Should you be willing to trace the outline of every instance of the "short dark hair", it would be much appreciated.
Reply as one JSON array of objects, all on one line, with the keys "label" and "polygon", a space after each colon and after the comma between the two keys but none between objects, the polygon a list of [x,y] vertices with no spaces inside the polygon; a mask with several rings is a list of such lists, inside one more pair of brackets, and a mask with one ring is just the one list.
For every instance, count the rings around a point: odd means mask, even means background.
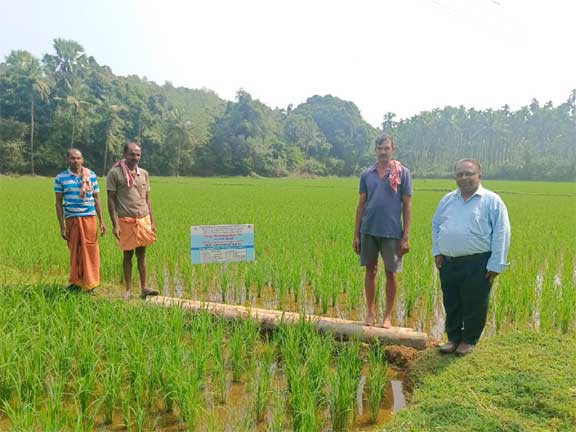
[{"label": "short dark hair", "polygon": [[477,169],[480,174],[481,172],[481,166],[477,159],[470,158],[465,158],[457,161],[454,166],[454,173],[456,170],[458,165],[466,162],[471,163],[476,166]]},{"label": "short dark hair", "polygon": [[375,143],[375,147],[377,147],[381,145],[386,141],[390,141],[393,147],[396,147],[395,143],[395,139],[393,135],[386,133],[384,133],[376,138]]},{"label": "short dark hair", "polygon": [[137,145],[140,150],[142,150],[142,147],[140,143],[134,140],[130,141],[128,141],[125,145],[123,149],[124,154],[126,154],[128,151],[130,144],[134,144]]},{"label": "short dark hair", "polygon": [[71,148],[67,150],[67,152],[66,157],[69,158],[73,152],[78,152],[83,157],[82,153],[79,149],[75,148]]}]

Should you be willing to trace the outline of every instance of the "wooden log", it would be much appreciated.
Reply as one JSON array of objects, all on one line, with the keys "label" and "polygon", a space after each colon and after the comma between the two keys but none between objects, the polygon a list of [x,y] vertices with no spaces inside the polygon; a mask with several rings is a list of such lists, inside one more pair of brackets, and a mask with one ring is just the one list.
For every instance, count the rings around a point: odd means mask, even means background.
[{"label": "wooden log", "polygon": [[381,343],[407,346],[419,349],[425,349],[427,345],[427,335],[409,328],[397,327],[386,328],[371,326],[365,326],[361,322],[306,314],[303,318],[300,313],[224,304],[198,301],[161,296],[147,297],[146,302],[166,306],[174,306],[193,311],[203,311],[232,320],[250,318],[260,322],[263,326],[271,328],[277,327],[282,323],[292,323],[297,322],[304,318],[314,325],[318,330],[330,332],[337,337],[353,337],[363,340],[377,340]]}]

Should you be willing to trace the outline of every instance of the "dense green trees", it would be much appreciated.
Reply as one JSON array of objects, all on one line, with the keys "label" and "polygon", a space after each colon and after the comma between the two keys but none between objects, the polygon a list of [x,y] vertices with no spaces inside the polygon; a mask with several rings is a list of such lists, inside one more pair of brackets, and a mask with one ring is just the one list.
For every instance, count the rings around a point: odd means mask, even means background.
[{"label": "dense green trees", "polygon": [[533,100],[531,104],[516,111],[505,106],[498,110],[479,111],[462,107],[445,107],[400,120],[391,112],[384,114],[381,129],[374,128],[364,121],[354,103],[331,96],[314,96],[295,108],[271,109],[243,90],[239,90],[235,101],[227,103],[210,90],[177,88],[168,82],[161,86],[137,76],[119,77],[85,53],[83,47],[75,41],[56,39],[53,45],[54,53],[45,55],[41,61],[25,51],[13,50],[0,65],[0,173],[22,173],[52,175],[63,168],[65,151],[72,146],[83,150],[87,164],[99,174],[104,174],[121,154],[124,143],[129,139],[140,140],[144,149],[145,165],[155,175],[249,175],[282,176],[291,174],[332,175],[356,175],[373,161],[373,140],[383,129],[395,133],[399,147],[398,156],[418,176],[449,176],[454,159],[475,156],[481,160],[488,175],[501,178],[571,180],[576,179],[576,90],[572,91],[566,102],[556,107]]},{"label": "dense green trees", "polygon": [[497,178],[544,180],[576,180],[576,105],[573,97],[555,108],[550,102],[542,105],[534,99],[529,106],[512,112],[507,105],[498,110],[478,111],[474,109],[448,107],[427,112],[400,122],[384,122],[386,126],[396,135],[400,146],[400,157],[420,176],[441,176],[451,174],[453,160],[464,157],[473,157],[480,160],[486,173]]}]

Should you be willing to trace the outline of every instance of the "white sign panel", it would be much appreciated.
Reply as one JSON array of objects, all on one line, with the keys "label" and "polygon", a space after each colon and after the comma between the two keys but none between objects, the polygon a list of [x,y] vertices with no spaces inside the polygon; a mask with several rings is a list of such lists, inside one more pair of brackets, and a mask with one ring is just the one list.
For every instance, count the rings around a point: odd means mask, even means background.
[{"label": "white sign panel", "polygon": [[254,224],[242,224],[240,225],[217,225],[191,226],[191,256],[192,264],[223,263],[227,262],[250,261],[254,261],[255,257],[254,242]]}]

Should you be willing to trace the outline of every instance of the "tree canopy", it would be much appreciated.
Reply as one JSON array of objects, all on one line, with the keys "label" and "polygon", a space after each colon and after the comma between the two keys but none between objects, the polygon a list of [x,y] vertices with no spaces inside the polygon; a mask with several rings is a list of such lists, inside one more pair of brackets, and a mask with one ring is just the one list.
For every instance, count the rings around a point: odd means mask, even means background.
[{"label": "tree canopy", "polygon": [[572,180],[576,179],[576,90],[572,91],[565,102],[557,106],[532,100],[530,104],[513,112],[507,105],[498,110],[450,107],[423,112],[410,118],[397,120],[392,112],[384,113],[381,127],[376,128],[365,122],[356,104],[331,95],[315,95],[296,107],[272,108],[253,98],[247,91],[240,89],[234,101],[225,101],[209,89],[191,89],[173,86],[169,81],[160,85],[137,76],[119,76],[87,54],[79,42],[55,38],[52,52],[38,59],[24,50],[13,50],[0,65],[0,173],[53,175],[63,168],[66,149],[77,146],[83,153],[87,165],[102,176],[120,156],[126,140],[136,140],[142,144],[145,165],[154,175],[260,175],[264,176],[309,175],[356,175],[374,161],[374,139],[384,131],[395,134],[398,148],[397,158],[410,168],[416,177],[448,176],[456,159],[475,156],[483,164],[485,175],[501,178],[526,179]]}]

